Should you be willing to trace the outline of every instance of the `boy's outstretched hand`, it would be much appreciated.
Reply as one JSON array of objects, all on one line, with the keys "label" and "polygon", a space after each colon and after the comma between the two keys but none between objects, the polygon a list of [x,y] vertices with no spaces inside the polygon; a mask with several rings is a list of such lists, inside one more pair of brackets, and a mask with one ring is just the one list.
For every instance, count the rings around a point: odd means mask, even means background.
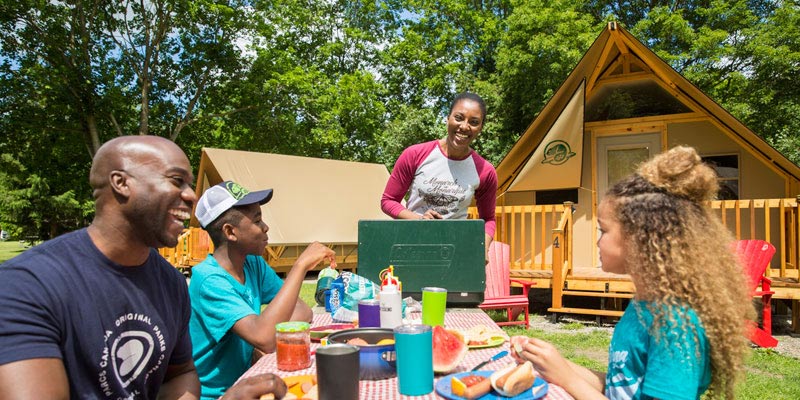
[{"label": "boy's outstretched hand", "polygon": [[324,260],[330,262],[331,267],[335,269],[337,265],[334,251],[321,243],[315,241],[310,244],[300,255],[296,261],[295,265],[302,267],[306,271],[312,270],[317,265]]}]

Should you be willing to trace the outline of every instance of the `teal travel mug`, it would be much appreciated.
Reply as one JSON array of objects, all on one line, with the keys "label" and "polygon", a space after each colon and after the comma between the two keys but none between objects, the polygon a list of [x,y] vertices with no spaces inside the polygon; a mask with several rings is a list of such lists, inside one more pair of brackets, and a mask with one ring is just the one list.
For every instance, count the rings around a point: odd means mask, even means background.
[{"label": "teal travel mug", "polygon": [[432,328],[427,325],[399,325],[394,330],[397,372],[400,394],[410,396],[424,395],[433,391],[433,383],[434,377],[432,355]]}]

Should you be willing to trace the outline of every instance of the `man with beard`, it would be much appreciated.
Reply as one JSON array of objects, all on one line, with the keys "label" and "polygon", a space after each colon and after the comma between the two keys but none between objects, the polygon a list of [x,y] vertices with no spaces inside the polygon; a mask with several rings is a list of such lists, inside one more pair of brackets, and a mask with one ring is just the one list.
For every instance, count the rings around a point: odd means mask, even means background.
[{"label": "man with beard", "polygon": [[[97,211],[90,227],[60,236],[31,249],[0,266],[0,398],[120,398],[141,399],[168,398],[195,399],[199,397],[200,385],[192,359],[188,325],[191,313],[186,282],[182,275],[156,252],[155,247],[174,247],[196,199],[192,186],[193,176],[187,156],[172,141],[155,136],[125,136],[106,142],[95,154],[89,176]],[[255,398],[269,391],[282,396],[286,389],[282,381],[270,375],[249,380],[230,392],[231,398]]]}]

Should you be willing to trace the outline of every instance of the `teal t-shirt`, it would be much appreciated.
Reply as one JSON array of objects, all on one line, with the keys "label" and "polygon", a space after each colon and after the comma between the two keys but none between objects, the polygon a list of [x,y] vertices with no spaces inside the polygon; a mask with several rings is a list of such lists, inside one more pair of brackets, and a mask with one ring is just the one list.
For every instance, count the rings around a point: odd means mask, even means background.
[{"label": "teal t-shirt", "polygon": [[687,307],[673,310],[673,313],[688,313],[690,324],[694,325],[699,336],[699,352],[695,344],[691,327],[685,336],[678,327],[682,322],[672,323],[663,330],[658,342],[648,329],[653,325],[653,316],[647,308],[647,302],[632,300],[615,328],[609,351],[609,359],[605,395],[610,399],[699,399],[702,393],[706,391],[711,381],[711,369],[708,343],[705,331],[694,310]]},{"label": "teal t-shirt", "polygon": [[192,340],[193,356],[202,387],[201,398],[206,399],[217,399],[250,367],[254,347],[230,330],[237,321],[246,316],[260,313],[261,305],[269,303],[279,291],[283,282],[261,256],[247,255],[244,265],[245,285],[241,284],[218,264],[211,254],[204,261],[193,267],[189,290],[192,311],[189,327]]}]

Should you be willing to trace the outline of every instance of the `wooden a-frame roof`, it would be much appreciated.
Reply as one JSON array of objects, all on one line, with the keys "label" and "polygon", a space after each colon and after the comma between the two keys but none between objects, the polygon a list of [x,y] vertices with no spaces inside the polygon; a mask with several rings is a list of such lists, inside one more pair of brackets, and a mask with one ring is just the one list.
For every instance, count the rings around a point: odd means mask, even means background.
[{"label": "wooden a-frame roof", "polygon": [[621,71],[628,76],[635,75],[648,76],[659,81],[678,99],[692,109],[707,116],[736,140],[770,162],[778,169],[796,180],[800,180],[800,168],[772,147],[718,104],[671,67],[643,44],[615,22],[611,22],[590,47],[583,57],[554,95],[497,167],[498,181],[498,196],[506,191],[539,145],[581,82],[586,82],[586,100],[590,99],[601,77],[615,71]]}]

